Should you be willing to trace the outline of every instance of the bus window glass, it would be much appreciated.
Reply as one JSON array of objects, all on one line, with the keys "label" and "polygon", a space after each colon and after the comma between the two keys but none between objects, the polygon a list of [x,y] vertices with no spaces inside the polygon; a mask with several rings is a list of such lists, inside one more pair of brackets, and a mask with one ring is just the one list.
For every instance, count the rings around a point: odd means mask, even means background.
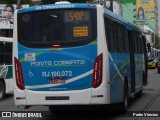
[{"label": "bus window glass", "polygon": [[123,37],[122,39],[123,32],[122,34],[123,30],[123,29],[121,25],[119,24],[117,24],[117,43],[118,49],[117,50],[118,52],[122,52],[123,46],[124,48],[122,41]]},{"label": "bus window glass", "polygon": [[113,21],[111,21],[108,23],[109,29],[109,35],[110,33],[109,37],[110,36],[111,50],[113,53],[115,50],[115,35],[114,34],[115,28],[113,24]]},{"label": "bus window glass", "polygon": [[7,43],[6,41],[5,46],[4,50],[5,48],[4,60],[5,64],[7,65],[11,65],[12,63],[12,43]]},{"label": "bus window glass", "polygon": [[106,18],[104,19],[105,21],[105,31],[106,39],[109,52],[111,49],[111,43],[110,36],[110,32],[109,28],[110,28],[108,24],[109,22],[110,21]]},{"label": "bus window glass", "polygon": [[86,41],[90,39],[95,35],[93,31],[94,31],[94,27],[92,26],[96,26],[93,22],[94,17],[93,14],[92,10],[79,10],[75,9],[77,10],[51,10],[34,12],[28,13],[24,13],[18,14],[18,35],[19,41],[21,41],[27,43],[42,43],[40,44],[47,43],[63,43],[79,41]]},{"label": "bus window glass", "polygon": [[141,46],[140,43],[140,35],[137,31],[137,52],[140,53]]},{"label": "bus window glass", "polygon": [[66,11],[65,14],[65,25],[67,29],[66,28],[66,33],[65,35],[66,39],[75,40],[82,40],[83,37],[83,39],[87,39],[91,38],[92,31],[91,27],[92,29],[92,20],[90,18],[90,13],[89,11],[81,10],[72,10],[70,11]]},{"label": "bus window glass", "polygon": [[4,43],[2,42],[0,42],[0,65],[3,65],[4,63],[3,57],[4,55]]},{"label": "bus window glass", "polygon": [[128,54],[129,50],[129,46],[128,43],[129,45],[128,38],[128,32],[126,28],[125,27],[124,34],[124,38],[125,46],[126,50],[125,50]]},{"label": "bus window glass", "polygon": [[135,31],[133,31],[133,36],[134,34],[133,38],[134,36],[134,52],[137,53],[137,36]]}]

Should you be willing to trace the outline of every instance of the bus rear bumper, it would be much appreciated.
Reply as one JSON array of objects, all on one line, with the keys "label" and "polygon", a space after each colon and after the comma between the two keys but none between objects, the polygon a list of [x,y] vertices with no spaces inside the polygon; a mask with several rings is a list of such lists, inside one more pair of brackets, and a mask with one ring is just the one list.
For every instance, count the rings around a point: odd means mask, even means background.
[{"label": "bus rear bumper", "polygon": [[14,97],[15,105],[26,105],[26,100],[25,91],[20,90],[18,89],[14,89]]},{"label": "bus rear bumper", "polygon": [[[14,97],[15,101],[15,105],[20,106],[31,106],[44,105],[48,106],[57,105],[88,105],[105,104],[109,104],[109,101],[107,101],[107,94],[103,91],[106,91],[106,87],[101,87],[101,89],[97,89],[98,92],[94,92],[92,91],[96,91],[91,88],[82,90],[70,91],[46,91],[48,92],[40,91],[34,91],[28,90],[22,91],[18,89],[15,89],[14,91],[15,95]],[[98,94],[100,93],[104,93],[106,94]],[[15,99],[17,98],[23,98],[21,99]]]},{"label": "bus rear bumper", "polygon": [[[35,105],[66,105],[83,104],[90,104],[91,90],[91,89],[80,90],[74,91],[39,91],[25,90],[25,92],[18,90],[20,89],[16,89],[15,88],[14,93],[16,93],[14,97],[15,97],[15,102],[16,105],[21,105],[19,106],[28,105],[30,106]],[[24,97],[24,99],[16,99],[19,97]]]}]

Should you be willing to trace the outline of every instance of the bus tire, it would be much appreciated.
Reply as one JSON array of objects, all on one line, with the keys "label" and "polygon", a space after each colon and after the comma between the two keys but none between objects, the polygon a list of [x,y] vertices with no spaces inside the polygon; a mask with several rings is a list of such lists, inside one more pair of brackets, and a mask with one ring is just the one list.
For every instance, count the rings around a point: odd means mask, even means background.
[{"label": "bus tire", "polygon": [[0,101],[4,98],[5,94],[5,86],[2,80],[0,80]]},{"label": "bus tire", "polygon": [[119,110],[123,113],[126,113],[128,109],[128,87],[127,82],[124,82],[123,96],[123,102],[121,103],[120,108],[122,110]]}]

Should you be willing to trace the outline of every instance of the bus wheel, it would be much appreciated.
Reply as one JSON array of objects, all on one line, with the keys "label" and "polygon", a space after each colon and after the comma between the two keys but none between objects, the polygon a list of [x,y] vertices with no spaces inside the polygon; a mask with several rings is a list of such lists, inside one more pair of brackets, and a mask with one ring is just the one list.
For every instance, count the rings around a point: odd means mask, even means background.
[{"label": "bus wheel", "polygon": [[122,113],[126,113],[128,108],[128,86],[126,82],[124,84],[123,97],[123,102],[121,104],[121,108],[120,106],[121,110]]},{"label": "bus wheel", "polygon": [[5,87],[3,82],[2,81],[1,79],[0,81],[0,102],[4,97],[5,91]]}]

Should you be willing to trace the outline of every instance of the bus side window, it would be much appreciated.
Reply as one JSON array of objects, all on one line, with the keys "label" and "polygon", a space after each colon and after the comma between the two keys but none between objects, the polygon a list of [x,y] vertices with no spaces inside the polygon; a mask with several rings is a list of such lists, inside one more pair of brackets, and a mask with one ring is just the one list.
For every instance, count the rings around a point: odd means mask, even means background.
[{"label": "bus side window", "polygon": [[125,52],[128,53],[129,51],[129,47],[128,34],[127,28],[124,28],[124,33],[123,31],[124,36],[124,40],[125,48]]},{"label": "bus side window", "polygon": [[135,38],[136,36],[135,43],[135,52],[138,53],[139,51],[138,39],[138,35],[136,31],[135,33]]},{"label": "bus side window", "polygon": [[143,44],[143,36],[141,36],[141,41],[142,53],[144,53],[144,50],[145,44]]},{"label": "bus side window", "polygon": [[140,38],[141,34],[137,35],[139,36],[138,45],[139,43],[139,53],[142,53],[141,47],[142,49],[141,45],[142,47],[141,42],[141,36]]},{"label": "bus side window", "polygon": [[110,40],[109,42],[109,36],[108,31],[109,33],[107,23],[107,21],[108,23],[107,18],[104,17],[104,23],[105,33],[107,45],[109,52],[110,50],[110,44],[109,46],[110,42],[109,44]]},{"label": "bus side window", "polygon": [[140,53],[143,53],[143,45],[142,40],[142,36],[141,33],[139,37],[141,38],[139,39],[140,45]]},{"label": "bus side window", "polygon": [[7,43],[6,41],[4,51],[5,51],[4,56],[4,61],[6,65],[12,65],[12,43],[7,42],[9,43]]},{"label": "bus side window", "polygon": [[135,52],[140,53],[142,53],[142,41],[141,40],[142,38],[140,33],[136,32],[136,41],[137,51]]},{"label": "bus side window", "polygon": [[137,43],[138,49],[138,53],[141,53],[141,48],[140,39],[140,35],[137,31]]},{"label": "bus side window", "polygon": [[124,37],[124,26],[121,25],[121,46],[122,52],[125,52],[126,49]]},{"label": "bus side window", "polygon": [[4,58],[3,60],[4,56],[4,43],[2,42],[0,42],[0,65],[3,65],[4,63]]},{"label": "bus side window", "polygon": [[116,31],[117,39],[116,37],[117,48],[117,52],[124,52],[125,50],[124,36],[123,32],[124,34],[124,26],[118,23],[116,25]]},{"label": "bus side window", "polygon": [[114,26],[115,30],[114,35],[115,33],[115,51],[118,52],[119,52],[120,47],[119,42],[119,36],[120,38],[119,33],[119,28],[118,23],[115,22]]},{"label": "bus side window", "polygon": [[110,40],[111,46],[111,50],[113,53],[116,49],[116,44],[115,39],[116,41],[115,36],[115,26],[113,22],[113,21],[110,20],[109,24],[108,22],[109,28]]},{"label": "bus side window", "polygon": [[138,48],[137,43],[137,36],[136,31],[133,31],[133,35],[134,39],[133,37],[134,43],[134,51],[136,54],[138,50],[136,49],[138,49],[137,46]]},{"label": "bus side window", "polygon": [[111,52],[111,40],[110,27],[110,23],[109,25],[110,21],[106,18],[104,19],[105,25],[105,31],[106,39],[109,52],[110,50]]}]

